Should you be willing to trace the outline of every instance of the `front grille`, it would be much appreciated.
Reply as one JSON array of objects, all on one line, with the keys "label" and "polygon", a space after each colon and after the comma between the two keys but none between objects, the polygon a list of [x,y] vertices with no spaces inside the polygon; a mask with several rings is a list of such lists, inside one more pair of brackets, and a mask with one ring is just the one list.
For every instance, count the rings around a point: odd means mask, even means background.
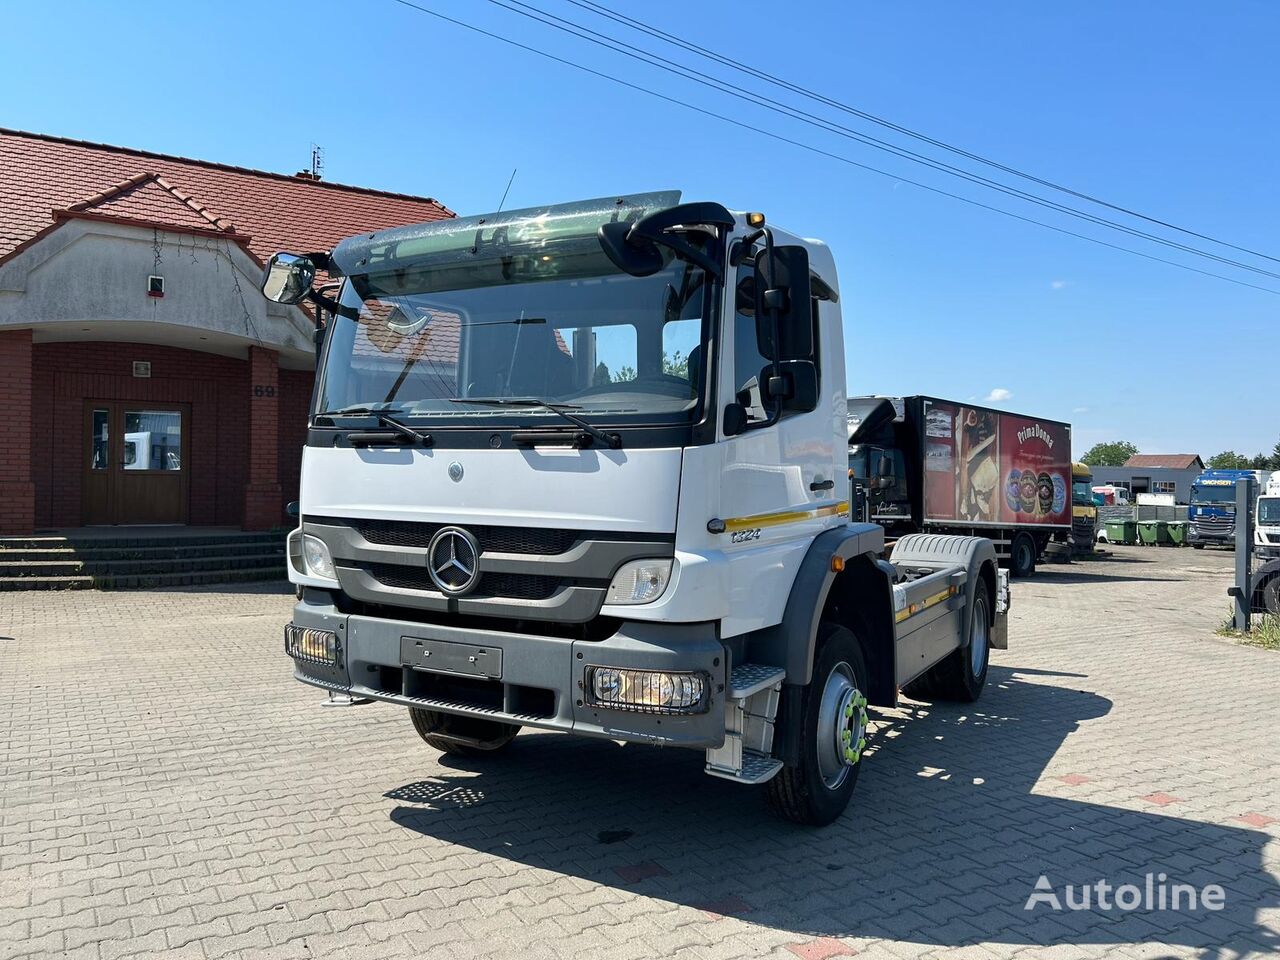
[{"label": "front grille", "polygon": [[[580,539],[591,535],[578,531],[563,529],[476,525],[464,524],[465,528],[475,536],[482,552],[541,555],[562,555]],[[369,519],[335,519],[309,516],[307,521],[327,525],[345,525],[355,530],[369,543],[392,546],[426,548],[435,534],[447,524]]]},{"label": "front grille", "polygon": [[[492,598],[496,597],[529,600],[544,600],[550,598],[564,581],[557,577],[500,573],[485,573],[481,577],[475,590],[465,596],[469,599]],[[384,585],[393,588],[440,592],[425,569],[395,564],[368,564],[364,568],[367,573]]]}]

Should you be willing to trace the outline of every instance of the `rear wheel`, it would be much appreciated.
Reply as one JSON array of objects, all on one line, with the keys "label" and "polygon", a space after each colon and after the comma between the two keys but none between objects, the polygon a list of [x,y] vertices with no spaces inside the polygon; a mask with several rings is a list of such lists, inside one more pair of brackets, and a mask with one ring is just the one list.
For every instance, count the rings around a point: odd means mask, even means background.
[{"label": "rear wheel", "polygon": [[979,698],[984,687],[989,665],[990,649],[990,604],[989,589],[985,581],[979,579],[970,613],[970,641],[967,647],[957,649],[903,689],[912,698],[930,700],[934,699],[973,702]]},{"label": "rear wheel", "polygon": [[494,721],[460,716],[416,708],[409,708],[411,719],[416,731],[429,746],[444,753],[459,756],[479,756],[491,754],[508,746],[519,731],[520,726]]},{"label": "rear wheel", "polygon": [[801,724],[800,757],[798,764],[785,766],[767,785],[769,806],[776,816],[799,823],[818,826],[833,822],[847,807],[859,774],[861,757],[867,741],[868,720],[866,710],[867,671],[859,641],[848,628],[825,622],[819,627],[819,642],[812,677],[802,696],[800,718],[792,718]]},{"label": "rear wheel", "polygon": [[1010,546],[1010,571],[1013,577],[1023,578],[1032,576],[1035,571],[1037,555],[1037,551],[1035,543],[1030,535],[1024,532],[1016,534]]}]

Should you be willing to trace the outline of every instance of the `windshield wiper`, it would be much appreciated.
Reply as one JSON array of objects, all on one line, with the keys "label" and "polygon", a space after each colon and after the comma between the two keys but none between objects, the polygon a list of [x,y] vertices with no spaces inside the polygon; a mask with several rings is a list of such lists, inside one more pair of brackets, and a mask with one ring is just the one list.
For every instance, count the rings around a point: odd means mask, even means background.
[{"label": "windshield wiper", "polygon": [[[595,427],[585,420],[568,412],[572,409],[581,409],[578,405],[552,402],[532,397],[490,397],[488,398],[450,398],[451,403],[467,403],[490,406],[535,407],[548,410],[580,429],[586,436],[610,449],[618,449],[622,447],[621,436],[615,433],[606,433]],[[540,435],[535,430],[512,438],[518,440],[535,438]]]},{"label": "windshield wiper", "polygon": [[382,424],[389,428],[391,432],[353,432],[347,437],[353,444],[360,444],[385,439],[390,435],[398,435],[409,438],[423,446],[430,446],[433,442],[431,435],[420,432],[392,415],[387,409],[371,407],[367,405],[356,405],[348,407],[315,413],[314,417],[327,417],[331,419],[338,416],[373,416]]}]

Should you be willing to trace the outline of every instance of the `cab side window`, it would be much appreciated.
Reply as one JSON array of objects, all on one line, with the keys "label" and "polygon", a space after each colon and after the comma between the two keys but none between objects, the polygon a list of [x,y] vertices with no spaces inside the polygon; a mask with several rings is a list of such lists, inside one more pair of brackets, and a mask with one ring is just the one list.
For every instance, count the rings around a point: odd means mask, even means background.
[{"label": "cab side window", "polygon": [[[769,339],[761,340],[755,316],[754,267],[749,261],[738,266],[735,281],[737,294],[734,315],[734,378],[736,401],[746,409],[748,425],[765,422],[769,419],[770,407],[762,398],[760,382],[762,375],[767,377],[771,359],[772,346]],[[811,321],[813,325],[814,363],[819,364],[818,347],[818,300],[811,297]]]}]

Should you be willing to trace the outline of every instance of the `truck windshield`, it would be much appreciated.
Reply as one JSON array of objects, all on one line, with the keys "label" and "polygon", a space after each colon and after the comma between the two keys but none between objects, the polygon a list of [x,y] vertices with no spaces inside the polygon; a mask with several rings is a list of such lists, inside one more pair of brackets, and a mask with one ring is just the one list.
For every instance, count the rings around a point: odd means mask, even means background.
[{"label": "truck windshield", "polygon": [[1191,491],[1191,503],[1196,504],[1229,504],[1234,505],[1236,498],[1236,491],[1233,484],[1209,485],[1193,484]]},{"label": "truck windshield", "polygon": [[1275,526],[1280,525],[1280,497],[1262,497],[1258,501],[1256,522],[1260,525]]},{"label": "truck windshield", "polygon": [[703,270],[673,257],[653,276],[635,277],[619,272],[596,247],[469,262],[418,262],[403,268],[351,276],[343,289],[340,312],[329,327],[316,410],[334,420],[384,410],[403,420],[441,420],[460,427],[474,422],[560,422],[557,415],[539,404],[496,404],[499,398],[524,398],[560,404],[583,420],[621,426],[678,424],[693,421],[702,397],[702,350],[709,285]]},{"label": "truck windshield", "polygon": [[1094,505],[1091,479],[1082,479],[1080,480],[1074,480],[1072,484],[1072,501],[1073,505],[1082,506],[1090,506]]}]

